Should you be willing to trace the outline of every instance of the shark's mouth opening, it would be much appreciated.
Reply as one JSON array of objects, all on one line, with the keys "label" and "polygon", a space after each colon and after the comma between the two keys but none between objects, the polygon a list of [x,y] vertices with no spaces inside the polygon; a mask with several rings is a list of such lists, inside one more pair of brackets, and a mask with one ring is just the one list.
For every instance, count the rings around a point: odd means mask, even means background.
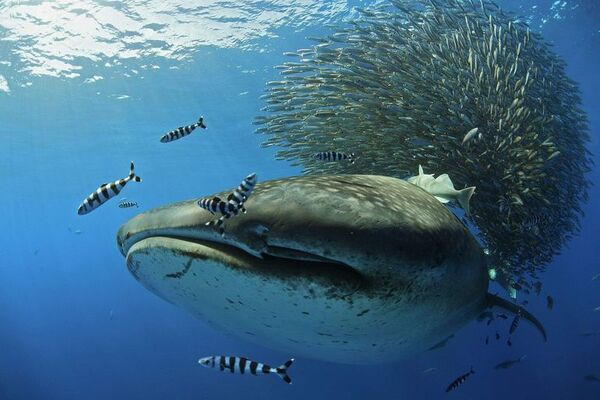
[{"label": "shark's mouth opening", "polygon": [[[235,263],[227,264],[226,268],[233,268],[241,272],[289,281],[294,281],[298,279],[307,279],[322,286],[335,286],[350,294],[358,290],[365,290],[371,287],[370,279],[356,268],[336,260],[330,259],[305,251],[277,246],[264,246],[259,253],[246,251],[243,247],[215,240],[178,235],[145,232],[142,236],[138,234],[136,238],[128,238],[126,257],[130,260],[131,250],[135,251],[135,245],[148,240],[160,240],[164,245],[165,250],[173,253],[177,256],[181,256],[200,261],[209,259],[211,254],[225,254],[236,259]],[[165,275],[166,277],[183,276],[180,272],[172,272]],[[121,247],[124,253],[125,248]]]}]

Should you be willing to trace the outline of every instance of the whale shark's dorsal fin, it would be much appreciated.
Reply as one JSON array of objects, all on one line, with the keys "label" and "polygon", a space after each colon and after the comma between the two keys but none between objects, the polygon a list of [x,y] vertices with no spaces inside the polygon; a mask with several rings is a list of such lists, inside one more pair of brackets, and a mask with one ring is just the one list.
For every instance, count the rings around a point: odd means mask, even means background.
[{"label": "whale shark's dorsal fin", "polygon": [[495,295],[488,293],[486,296],[486,300],[488,304],[488,307],[498,307],[513,313],[515,314],[520,313],[521,317],[533,324],[542,335],[546,343],[547,341],[547,337],[544,326],[542,324],[538,319],[522,307]]}]

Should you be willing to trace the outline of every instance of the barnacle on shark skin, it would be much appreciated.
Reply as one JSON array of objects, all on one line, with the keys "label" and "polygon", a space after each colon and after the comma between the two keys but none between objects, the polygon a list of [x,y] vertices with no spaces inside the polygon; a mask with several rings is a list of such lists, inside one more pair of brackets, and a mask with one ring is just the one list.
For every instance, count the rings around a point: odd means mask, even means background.
[{"label": "barnacle on shark skin", "polygon": [[[266,136],[265,147],[277,146],[277,158],[302,167],[305,174],[341,173],[374,174],[401,177],[413,175],[420,164],[429,173],[450,175],[457,188],[476,186],[468,218],[479,230],[481,239],[489,250],[490,263],[500,280],[512,288],[530,287],[539,279],[538,275],[573,235],[578,233],[583,214],[581,204],[587,200],[589,183],[585,175],[590,170],[591,158],[586,146],[589,140],[587,118],[581,107],[578,86],[565,75],[565,62],[552,51],[540,35],[530,30],[526,23],[487,0],[419,0],[415,2],[391,1],[368,10],[362,10],[358,19],[336,28],[327,37],[309,38],[317,43],[310,48],[285,53],[292,58],[280,67],[283,80],[267,83],[264,114],[256,118],[257,132]],[[325,148],[358,155],[355,164],[321,163],[312,156]],[[547,221],[528,230],[531,219]],[[465,141],[465,134],[475,129],[478,135]]]}]

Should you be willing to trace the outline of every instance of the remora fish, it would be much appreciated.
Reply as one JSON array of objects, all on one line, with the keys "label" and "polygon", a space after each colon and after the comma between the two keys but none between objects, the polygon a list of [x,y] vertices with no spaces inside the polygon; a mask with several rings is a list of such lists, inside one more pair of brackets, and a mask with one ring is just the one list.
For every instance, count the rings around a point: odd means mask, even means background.
[{"label": "remora fish", "polygon": [[128,176],[122,179],[109,183],[101,184],[98,189],[87,197],[78,208],[78,214],[83,215],[92,211],[110,199],[118,195],[125,185],[130,181],[140,182],[142,181],[140,177],[135,175],[133,160],[130,164],[130,171]]},{"label": "remora fish", "polygon": [[167,133],[160,138],[160,141],[163,143],[171,142],[172,141],[177,140],[186,136],[193,132],[197,127],[201,127],[203,129],[207,129],[203,121],[203,117],[201,116],[197,123],[191,125],[185,126],[180,127],[174,130]]},{"label": "remora fish", "polygon": [[446,392],[449,392],[459,387],[470,375],[474,374],[474,371],[472,366],[470,370],[470,371],[460,376],[450,383],[446,389]]},{"label": "remora fish", "polygon": [[277,368],[270,367],[269,365],[249,360],[243,357],[227,356],[211,356],[198,359],[198,363],[204,367],[211,368],[219,367],[220,371],[228,370],[232,373],[241,373],[239,374],[249,373],[253,375],[276,373],[285,383],[289,384],[293,383],[287,373],[287,369],[291,366],[294,361],[293,357]]},{"label": "remora fish", "polygon": [[508,360],[507,360],[500,363],[495,366],[494,369],[507,369],[522,361],[526,356],[524,355],[516,359]]},{"label": "remora fish", "polygon": [[550,311],[551,310],[553,309],[554,301],[552,297],[553,296],[548,295],[546,301],[547,299],[547,307]]},{"label": "remora fish", "polygon": [[[259,183],[245,203],[249,213],[227,221],[228,236],[223,237],[205,224],[215,218],[210,212],[199,209],[196,200],[178,202],[141,213],[122,226],[117,235],[117,243],[131,274],[150,291],[224,331],[275,349],[333,362],[371,364],[402,359],[426,350],[455,332],[491,306],[505,312],[517,312],[516,305],[487,292],[489,278],[485,256],[475,237],[448,209],[422,190],[402,180],[389,177],[362,175],[320,175],[295,177]],[[545,338],[543,326],[530,313],[523,313],[524,320],[533,323]],[[225,197],[230,190],[210,196]],[[408,291],[407,279],[415,282]]]},{"label": "remora fish", "polygon": [[469,201],[475,190],[475,187],[470,187],[460,190],[456,190],[448,174],[439,175],[436,179],[432,174],[424,174],[422,166],[419,164],[419,175],[408,178],[407,181],[421,188],[443,203],[447,203],[451,201],[457,201],[464,210],[467,215],[470,213],[469,206]]}]

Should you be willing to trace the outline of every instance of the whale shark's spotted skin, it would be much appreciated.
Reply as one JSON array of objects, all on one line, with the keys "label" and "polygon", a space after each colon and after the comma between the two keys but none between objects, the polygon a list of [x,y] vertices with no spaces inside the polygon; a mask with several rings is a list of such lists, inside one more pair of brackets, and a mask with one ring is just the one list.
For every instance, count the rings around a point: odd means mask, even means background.
[{"label": "whale shark's spotted skin", "polygon": [[256,184],[251,197],[245,203],[249,211],[228,221],[228,234],[223,238],[204,224],[214,218],[210,212],[199,208],[194,201],[185,201],[158,208],[139,215],[120,228],[117,240],[131,273],[149,290],[224,331],[270,347],[298,355],[346,363],[375,363],[400,359],[432,347],[481,313],[486,308],[488,277],[482,250],[475,239],[460,221],[435,198],[417,187],[401,180],[387,177],[359,175],[331,175],[288,178]]}]

